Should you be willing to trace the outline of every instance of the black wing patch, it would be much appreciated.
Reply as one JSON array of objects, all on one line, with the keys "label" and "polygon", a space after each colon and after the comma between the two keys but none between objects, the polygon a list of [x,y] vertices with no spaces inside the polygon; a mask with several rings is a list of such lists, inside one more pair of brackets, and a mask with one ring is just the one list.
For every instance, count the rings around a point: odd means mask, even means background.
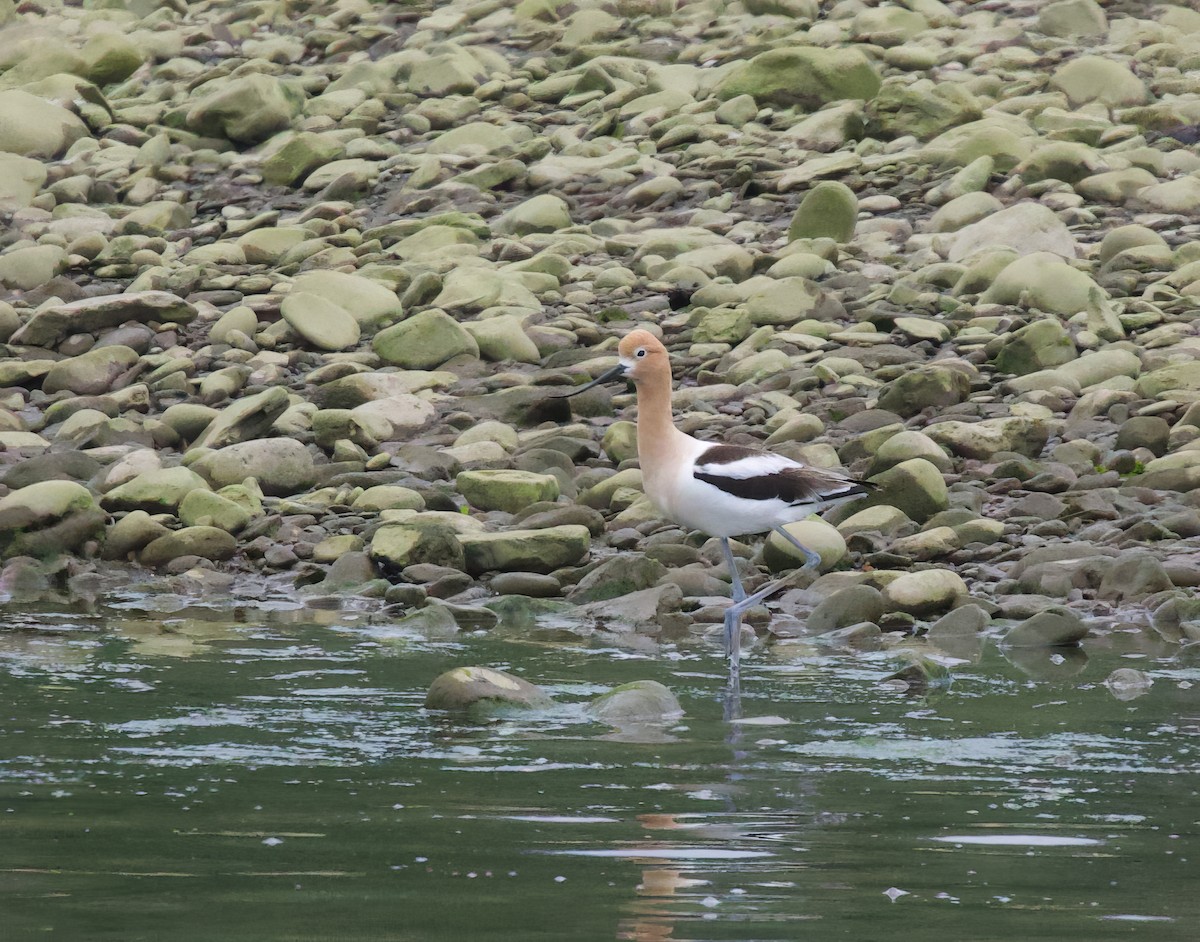
[{"label": "black wing patch", "polygon": [[836,472],[801,465],[771,469],[763,473],[746,476],[732,476],[718,472],[719,466],[762,458],[770,454],[742,446],[718,445],[709,449],[697,458],[694,474],[696,480],[709,484],[734,497],[750,500],[780,500],[790,505],[816,504],[870,494],[876,486],[869,482],[855,480]]}]

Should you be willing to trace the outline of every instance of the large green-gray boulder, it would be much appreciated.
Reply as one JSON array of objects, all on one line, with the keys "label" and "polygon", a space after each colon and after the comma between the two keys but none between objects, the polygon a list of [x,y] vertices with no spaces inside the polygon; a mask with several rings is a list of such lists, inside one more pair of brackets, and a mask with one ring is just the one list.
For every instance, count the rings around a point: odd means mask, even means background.
[{"label": "large green-gray boulder", "polygon": [[100,395],[127,384],[132,368],[139,362],[139,356],[133,349],[119,344],[94,348],[79,356],[57,362],[47,373],[43,380],[42,389],[49,393],[66,390],[81,395]]},{"label": "large green-gray boulder", "polygon": [[100,86],[124,81],[141,67],[145,60],[146,54],[133,39],[121,32],[95,32],[84,45],[81,52],[84,62],[84,73],[89,80]]},{"label": "large green-gray boulder", "polygon": [[297,277],[293,286],[293,293],[304,292],[318,295],[346,310],[364,327],[377,327],[395,320],[401,316],[401,303],[396,293],[381,283],[361,275],[329,270],[308,271]]},{"label": "large green-gray boulder", "polygon": [[10,212],[28,207],[44,185],[48,175],[47,169],[41,161],[15,154],[0,152],[0,212]]},{"label": "large green-gray boulder", "polygon": [[970,378],[964,370],[936,364],[927,364],[904,373],[884,386],[879,393],[878,407],[907,418],[916,415],[925,409],[949,406],[965,401],[970,392],[971,386]]},{"label": "large green-gray boulder", "polygon": [[286,390],[280,387],[273,387],[258,393],[235,401],[220,412],[194,442],[194,446],[218,449],[234,444],[258,438],[267,432],[275,421],[289,406],[290,400]]},{"label": "large green-gray boulder", "polygon": [[590,531],[583,525],[568,524],[537,530],[520,530],[490,533],[463,534],[458,537],[464,551],[467,571],[474,576],[490,571],[522,571],[547,573],[563,567],[578,564],[587,554],[590,543]]},{"label": "large green-gray boulder", "polygon": [[533,233],[554,232],[572,225],[568,204],[561,197],[551,194],[539,194],[515,206],[498,217],[491,228],[497,233],[521,237]]},{"label": "large green-gray boulder", "polygon": [[1093,0],[1057,0],[1042,8],[1037,19],[1037,31],[1045,35],[1063,38],[1096,37],[1104,35],[1108,27],[1107,18],[1102,8]]},{"label": "large green-gray boulder", "polygon": [[1076,348],[1068,332],[1057,319],[1044,318],[1022,327],[1008,337],[993,361],[999,372],[1023,375],[1069,362],[1076,358]]},{"label": "large green-gray boulder", "polygon": [[794,215],[788,230],[788,242],[800,239],[830,238],[839,243],[849,242],[853,237],[857,220],[858,204],[857,197],[845,184],[835,181],[824,181],[819,183],[804,197]]},{"label": "large green-gray boulder", "polygon": [[1091,102],[1098,102],[1111,107],[1116,107],[1142,104],[1147,98],[1147,90],[1141,79],[1130,69],[1128,63],[1105,57],[1092,55],[1073,58],[1056,70],[1050,79],[1050,87],[1066,94],[1072,106],[1076,107]]},{"label": "large green-gray boulder", "polygon": [[1002,641],[1004,645],[1015,647],[1052,647],[1076,645],[1090,633],[1087,624],[1077,615],[1068,609],[1056,606],[1037,613],[1010,629],[1004,636]]},{"label": "large green-gray boulder", "polygon": [[886,610],[903,612],[919,617],[927,617],[947,610],[966,601],[969,592],[961,577],[952,571],[939,569],[929,569],[904,574],[887,584],[882,591],[882,600]]},{"label": "large green-gray boulder", "polygon": [[0,558],[25,555],[41,557],[76,551],[90,540],[98,539],[104,532],[104,514],[96,508],[92,495],[85,487],[73,481],[51,480],[32,484],[14,491],[0,499]]},{"label": "large green-gray boulder", "polygon": [[313,458],[305,446],[294,439],[278,438],[247,441],[231,445],[201,457],[191,467],[217,488],[240,483],[247,478],[254,478],[265,495],[287,496],[303,492],[312,486],[316,478]]},{"label": "large green-gray boulder", "polygon": [[237,143],[250,144],[258,143],[288,127],[303,105],[303,94],[296,85],[262,73],[253,73],[217,81],[215,87],[203,86],[204,93],[187,111],[186,122],[189,129],[199,134],[215,137],[224,137]]},{"label": "large green-gray boulder", "polygon": [[[803,545],[820,556],[821,560],[816,571],[825,572],[840,563],[847,551],[845,539],[835,527],[816,517],[785,524],[784,528]],[[776,573],[799,567],[805,563],[806,559],[791,542],[786,540],[777,533],[772,532],[763,546],[763,561],[771,572]]]},{"label": "large green-gray boulder", "polygon": [[828,103],[845,99],[870,99],[880,90],[881,80],[868,58],[856,46],[834,48],[801,46],[767,51],[732,69],[718,85],[716,91],[718,98],[729,99],[746,94],[753,96],[758,104],[815,110]]},{"label": "large green-gray boulder", "polygon": [[298,132],[263,160],[261,169],[265,183],[276,185],[290,185],[303,183],[306,177],[316,169],[345,155],[345,144],[330,134],[322,134],[311,132]]},{"label": "large green-gray boulder", "polygon": [[59,105],[20,89],[0,90],[0,152],[12,153],[31,158],[55,158],[79,139],[88,136],[87,126],[76,115]]},{"label": "large green-gray boulder", "polygon": [[281,305],[281,313],[284,321],[312,347],[324,351],[340,351],[354,347],[358,342],[360,334],[360,323],[341,306],[314,293],[294,292],[285,297]]},{"label": "large green-gray boulder", "polygon": [[512,361],[537,364],[541,359],[538,347],[525,331],[519,316],[511,314],[500,314],[464,324],[464,329],[475,339],[482,357],[492,362]]},{"label": "large green-gray boulder", "polygon": [[511,513],[515,513],[532,504],[541,501],[555,501],[559,495],[558,479],[552,475],[519,470],[497,470],[473,470],[460,472],[456,479],[456,486],[460,494],[474,507],[481,510],[501,510]]},{"label": "large green-gray boulder", "polygon": [[869,128],[888,138],[914,135],[920,140],[927,140],[951,128],[979,119],[982,115],[982,108],[978,100],[963,84],[955,82],[936,83],[926,78],[911,83],[906,80],[889,78],[868,106]]},{"label": "large green-gray boulder", "polygon": [[1043,419],[1020,416],[1013,416],[970,423],[958,421],[936,422],[927,426],[925,432],[929,438],[961,457],[985,460],[1000,452],[1012,452],[1038,458],[1044,448],[1051,432],[1051,424]]},{"label": "large green-gray boulder", "polygon": [[877,490],[868,500],[871,505],[887,505],[899,509],[916,522],[923,523],[935,514],[947,508],[949,501],[948,490],[941,472],[935,465],[923,458],[915,458],[900,463],[870,479],[877,486]]},{"label": "large green-gray boulder", "polygon": [[1021,305],[1048,313],[1069,317],[1088,308],[1090,293],[1098,287],[1089,275],[1072,267],[1056,255],[1049,253],[1035,253],[1017,259],[1000,271],[992,284],[981,296],[980,303],[995,304]]},{"label": "large green-gray boulder", "polygon": [[409,369],[433,369],[460,355],[479,357],[479,346],[473,337],[456,321],[443,311],[431,308],[377,333],[371,346],[385,363]]},{"label": "large green-gray boulder", "polygon": [[0,255],[0,286],[26,291],[39,287],[65,271],[67,267],[67,254],[61,247],[54,245],[39,245],[14,249]]},{"label": "large green-gray boulder", "polygon": [[146,471],[103,495],[101,502],[106,509],[118,511],[143,510],[152,513],[173,513],[190,492],[199,489],[207,491],[209,487],[202,477],[187,467],[176,467]]},{"label": "large green-gray boulder", "polygon": [[222,561],[231,558],[237,550],[237,542],[234,536],[220,528],[208,526],[190,526],[176,531],[172,531],[151,541],[139,554],[139,560],[144,565],[152,567],[162,566],[180,557],[193,556],[216,561]]},{"label": "large green-gray boulder", "polygon": [[232,533],[238,533],[248,525],[252,518],[250,511],[241,504],[222,495],[211,491],[205,487],[193,490],[187,493],[179,505],[177,514],[186,527],[203,526],[214,527]]},{"label": "large green-gray boulder", "polygon": [[410,565],[425,563],[461,570],[465,569],[464,551],[455,530],[447,524],[417,518],[397,524],[385,524],[374,533],[370,547],[370,556],[378,564],[388,570],[398,572]]}]

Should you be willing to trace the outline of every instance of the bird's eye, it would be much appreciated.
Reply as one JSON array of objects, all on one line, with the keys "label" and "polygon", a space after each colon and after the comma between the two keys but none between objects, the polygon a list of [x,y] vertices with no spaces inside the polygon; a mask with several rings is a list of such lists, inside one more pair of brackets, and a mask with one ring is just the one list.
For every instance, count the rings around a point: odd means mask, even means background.
[{"label": "bird's eye", "polygon": [[645,348],[640,348],[635,351],[635,357],[641,358],[645,357],[646,353],[647,352]]}]

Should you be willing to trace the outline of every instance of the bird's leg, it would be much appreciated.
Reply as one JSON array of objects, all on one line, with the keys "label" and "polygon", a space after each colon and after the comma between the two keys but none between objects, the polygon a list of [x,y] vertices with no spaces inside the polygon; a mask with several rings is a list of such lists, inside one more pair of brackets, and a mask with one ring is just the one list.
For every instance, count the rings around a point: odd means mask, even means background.
[{"label": "bird's leg", "polygon": [[[733,603],[726,611],[724,616],[726,647],[733,673],[738,672],[741,621],[744,613],[784,587],[796,574],[772,582],[751,596],[746,595],[737,574],[728,540],[723,538],[722,544],[733,578]],[[783,527],[774,527],[775,531],[802,552],[806,561],[796,572],[800,572],[818,567],[822,557],[801,543]]]},{"label": "bird's leg", "polygon": [[[731,608],[725,613],[724,620],[725,645],[726,655],[730,663],[730,683],[736,685],[739,670],[740,652],[741,614]],[[728,537],[721,537],[722,549],[731,578],[731,593],[735,605],[746,598],[730,543]]]},{"label": "bird's leg", "polygon": [[746,597],[740,578],[735,558],[728,538],[722,536],[721,544],[726,564],[729,570],[732,584],[732,597],[734,602],[738,602]]},{"label": "bird's leg", "polygon": [[813,569],[819,566],[821,561],[820,555],[803,545],[795,536],[790,533],[782,526],[777,526],[773,528],[776,532],[799,550],[804,556],[806,561],[799,571]]}]

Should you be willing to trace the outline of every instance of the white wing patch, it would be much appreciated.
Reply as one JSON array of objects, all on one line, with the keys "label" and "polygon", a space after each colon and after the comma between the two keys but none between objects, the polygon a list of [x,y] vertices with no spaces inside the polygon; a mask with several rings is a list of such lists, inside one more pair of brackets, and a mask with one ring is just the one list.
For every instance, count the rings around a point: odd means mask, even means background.
[{"label": "white wing patch", "polygon": [[805,466],[783,456],[765,452],[759,455],[739,459],[734,462],[698,464],[695,471],[704,474],[738,480],[745,480],[757,477],[765,477],[790,469],[801,469]]}]

